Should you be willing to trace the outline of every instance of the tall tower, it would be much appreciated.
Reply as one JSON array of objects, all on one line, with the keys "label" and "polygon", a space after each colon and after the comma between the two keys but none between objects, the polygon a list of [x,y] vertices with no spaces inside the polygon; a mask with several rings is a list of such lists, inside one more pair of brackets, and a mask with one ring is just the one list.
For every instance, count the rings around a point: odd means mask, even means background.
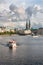
[{"label": "tall tower", "polygon": [[30,19],[29,22],[27,19],[26,22],[26,29],[30,29]]},{"label": "tall tower", "polygon": [[30,18],[29,21],[29,30],[30,28],[30,24],[31,26],[30,22]]}]

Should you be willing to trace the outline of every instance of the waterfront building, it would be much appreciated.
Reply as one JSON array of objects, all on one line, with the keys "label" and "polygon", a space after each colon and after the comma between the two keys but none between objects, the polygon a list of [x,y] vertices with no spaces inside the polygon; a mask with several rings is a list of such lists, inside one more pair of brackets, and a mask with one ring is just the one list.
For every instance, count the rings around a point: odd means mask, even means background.
[{"label": "waterfront building", "polygon": [[43,35],[43,28],[39,28],[38,30],[38,34]]},{"label": "waterfront building", "polygon": [[6,31],[6,27],[2,26],[0,26],[0,32],[5,32]]},{"label": "waterfront building", "polygon": [[18,22],[14,21],[16,22],[1,22],[0,25],[4,26],[5,28],[6,26],[6,30],[9,29],[7,30],[12,29],[19,29],[17,30],[21,29],[25,29],[26,27],[26,21],[16,21]]}]

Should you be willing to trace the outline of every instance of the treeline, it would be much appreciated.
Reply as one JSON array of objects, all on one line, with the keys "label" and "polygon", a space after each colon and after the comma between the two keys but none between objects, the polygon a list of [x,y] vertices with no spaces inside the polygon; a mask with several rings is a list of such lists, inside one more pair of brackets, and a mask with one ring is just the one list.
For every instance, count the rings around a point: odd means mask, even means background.
[{"label": "treeline", "polygon": [[0,32],[0,35],[7,35],[16,34],[16,31],[14,32],[9,31],[11,32],[6,31],[8,32]]}]

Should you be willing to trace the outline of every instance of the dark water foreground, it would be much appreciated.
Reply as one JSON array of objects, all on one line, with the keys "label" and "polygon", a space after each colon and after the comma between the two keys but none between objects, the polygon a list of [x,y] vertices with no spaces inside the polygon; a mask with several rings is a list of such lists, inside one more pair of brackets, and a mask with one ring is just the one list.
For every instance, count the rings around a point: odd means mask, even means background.
[{"label": "dark water foreground", "polygon": [[[16,35],[14,36],[0,36],[0,65],[43,65],[43,37],[39,36],[39,37],[25,36],[22,36]],[[10,48],[9,50],[9,46],[8,48],[7,44],[10,39],[15,39],[18,44],[19,42],[19,46],[18,47],[11,50]]]}]

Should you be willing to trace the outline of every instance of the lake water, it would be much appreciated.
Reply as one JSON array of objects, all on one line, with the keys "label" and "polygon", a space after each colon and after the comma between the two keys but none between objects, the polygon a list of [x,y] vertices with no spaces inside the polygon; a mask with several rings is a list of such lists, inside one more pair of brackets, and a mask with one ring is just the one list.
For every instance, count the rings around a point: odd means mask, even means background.
[{"label": "lake water", "polygon": [[[43,65],[43,37],[41,36],[37,37],[33,37],[28,35],[26,36],[13,35],[11,36],[0,36],[0,65]],[[10,50],[8,46],[7,45],[8,41],[11,40],[12,39],[16,40],[16,42],[20,45],[18,47],[11,50],[11,48]]]}]

